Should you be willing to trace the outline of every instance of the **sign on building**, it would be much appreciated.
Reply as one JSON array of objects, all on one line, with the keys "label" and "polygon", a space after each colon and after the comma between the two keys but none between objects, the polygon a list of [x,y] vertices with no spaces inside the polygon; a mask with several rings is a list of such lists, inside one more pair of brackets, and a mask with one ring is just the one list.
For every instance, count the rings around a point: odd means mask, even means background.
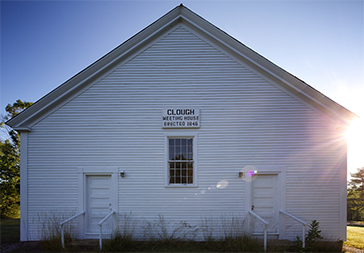
[{"label": "sign on building", "polygon": [[165,128],[199,128],[200,126],[200,120],[199,109],[197,108],[167,108],[163,109],[163,116],[162,127]]}]

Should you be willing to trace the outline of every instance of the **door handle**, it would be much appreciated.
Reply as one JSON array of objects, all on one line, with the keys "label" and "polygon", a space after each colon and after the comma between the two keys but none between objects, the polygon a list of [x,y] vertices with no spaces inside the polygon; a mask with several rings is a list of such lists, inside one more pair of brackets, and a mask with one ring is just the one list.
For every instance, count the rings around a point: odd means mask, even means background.
[{"label": "door handle", "polygon": [[251,209],[253,212],[254,208],[254,205],[252,205]]}]

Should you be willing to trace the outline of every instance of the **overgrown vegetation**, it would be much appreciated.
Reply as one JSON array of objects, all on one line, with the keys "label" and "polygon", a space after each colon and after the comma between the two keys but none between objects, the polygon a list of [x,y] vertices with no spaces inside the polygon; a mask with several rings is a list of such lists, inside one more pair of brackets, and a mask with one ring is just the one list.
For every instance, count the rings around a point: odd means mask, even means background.
[{"label": "overgrown vegetation", "polygon": [[[218,240],[206,242],[206,241],[201,242],[190,240],[186,241],[174,240],[134,241],[119,235],[111,240],[105,242],[103,249],[104,252],[262,252],[263,248],[262,243],[255,239],[245,236],[227,239],[228,240]],[[276,246],[274,252],[278,252]]]},{"label": "overgrown vegetation", "polygon": [[[75,211],[71,210],[65,210],[63,211],[53,211],[43,212],[39,214],[33,223],[38,225],[38,232],[41,236],[41,240],[40,242],[42,246],[45,251],[54,252],[58,251],[62,249],[61,238],[61,227],[60,223],[75,214]],[[65,245],[75,245],[75,241],[77,237],[75,235],[75,220],[72,220],[64,225],[64,231]]]},{"label": "overgrown vegetation", "polygon": [[[155,220],[148,222],[145,220],[136,218],[130,213],[128,214],[120,214],[118,218],[119,222],[118,230],[113,233],[112,240],[103,240],[103,252],[264,252],[262,239],[252,237],[248,234],[244,234],[243,228],[244,220],[240,217],[232,216],[210,217],[201,219],[200,226],[191,226],[185,222],[173,224],[167,222],[163,215],[159,215]],[[43,239],[40,243],[39,247],[28,248],[24,247],[14,251],[15,253],[26,252],[97,252],[99,251],[97,240],[95,245],[78,245],[79,241],[76,241],[74,234],[75,223],[70,223],[66,228],[65,244],[66,248],[62,249],[60,235],[60,221],[72,215],[72,211],[53,211],[39,214],[38,218],[34,222],[39,224],[39,231],[42,235]],[[326,241],[321,239],[321,232],[319,228],[319,222],[313,221],[310,226],[306,239],[310,248],[307,247],[303,250],[297,243],[289,241],[269,240],[267,250],[269,252],[341,252],[342,246],[341,242],[337,241]],[[197,230],[201,232],[205,231],[207,236],[205,241],[195,241],[194,238],[185,236],[186,231],[191,231],[197,234]],[[144,228],[156,230],[154,231],[149,231],[153,236],[149,238],[134,238],[134,233],[140,233]],[[175,232],[166,230],[168,225],[174,227]],[[352,233],[348,229],[348,239],[350,240]],[[359,232],[357,236],[363,236]],[[16,235],[19,236],[19,229]],[[219,237],[214,237],[217,235],[222,235]],[[177,235],[181,235],[180,239]]]},{"label": "overgrown vegetation", "polygon": [[[157,220],[151,221],[145,221],[145,226],[143,226],[144,234],[144,238],[153,241],[160,241],[164,242],[175,241],[184,241],[191,240],[195,237],[198,230],[196,226],[192,226],[186,222],[182,221],[178,223],[167,222],[163,215],[159,214]],[[167,229],[172,226],[172,229]]]},{"label": "overgrown vegetation", "polygon": [[[103,248],[103,252],[264,252],[262,239],[255,238],[244,232],[244,219],[235,216],[207,217],[202,218],[199,226],[192,226],[185,222],[174,224],[166,221],[163,215],[159,215],[157,219],[153,221],[142,221],[142,227],[144,231],[144,236],[143,240],[138,240],[132,236],[129,232],[118,231],[114,233],[111,240],[105,241]],[[319,252],[341,252],[342,248],[342,241],[323,241],[319,227],[319,222],[313,221],[310,226],[306,239],[306,248],[302,250],[302,243],[294,243],[286,241],[269,240],[267,250],[269,252],[293,252],[312,251]],[[205,241],[196,241],[190,235],[195,236],[199,230],[202,234]],[[129,215],[125,220],[131,219]],[[174,228],[168,231],[168,227]],[[130,220],[126,223],[130,224]]]}]

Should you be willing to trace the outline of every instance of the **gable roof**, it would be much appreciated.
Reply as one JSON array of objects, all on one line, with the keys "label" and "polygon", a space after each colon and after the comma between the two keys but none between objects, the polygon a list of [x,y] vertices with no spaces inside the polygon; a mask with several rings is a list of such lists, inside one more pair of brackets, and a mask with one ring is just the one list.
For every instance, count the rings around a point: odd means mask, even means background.
[{"label": "gable roof", "polygon": [[246,46],[217,27],[207,21],[181,4],[129,39],[92,64],[68,80],[33,104],[33,105],[6,123],[8,125],[19,131],[30,131],[31,125],[45,115],[53,110],[93,82],[107,72],[111,70],[126,59],[131,56],[166,32],[172,27],[181,23],[200,34],[213,43],[251,68],[261,73],[268,78],[279,85],[285,90],[318,109],[326,114],[346,123],[349,123],[358,116],[332,100],[304,82],[268,60]]}]

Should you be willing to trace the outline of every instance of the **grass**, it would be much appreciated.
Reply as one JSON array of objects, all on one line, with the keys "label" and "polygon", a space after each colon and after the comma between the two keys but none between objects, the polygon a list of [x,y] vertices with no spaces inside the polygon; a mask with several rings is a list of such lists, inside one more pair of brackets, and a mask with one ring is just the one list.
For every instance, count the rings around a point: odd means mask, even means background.
[{"label": "grass", "polygon": [[20,241],[20,219],[18,218],[1,218],[0,220],[1,242],[1,248],[6,245],[9,244],[16,243]]},{"label": "grass", "polygon": [[344,242],[344,245],[354,247],[360,249],[364,249],[364,227],[350,226],[348,226],[347,229],[347,240],[348,241]]}]

